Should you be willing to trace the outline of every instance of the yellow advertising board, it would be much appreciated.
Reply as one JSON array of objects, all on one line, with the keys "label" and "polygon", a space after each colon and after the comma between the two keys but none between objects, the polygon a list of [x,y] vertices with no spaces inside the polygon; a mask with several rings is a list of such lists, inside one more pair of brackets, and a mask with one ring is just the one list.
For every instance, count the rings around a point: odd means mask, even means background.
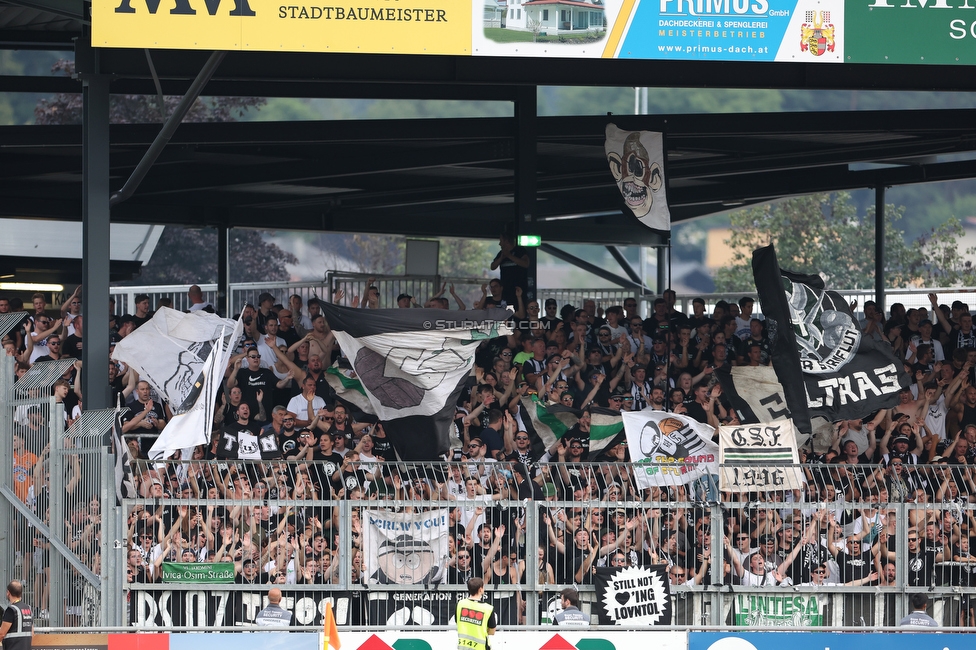
[{"label": "yellow advertising board", "polygon": [[315,52],[431,54],[467,55],[471,53],[472,4],[470,0],[329,0],[307,3],[297,0],[283,0],[280,4],[262,0],[94,0],[92,4],[92,46],[98,47]]}]

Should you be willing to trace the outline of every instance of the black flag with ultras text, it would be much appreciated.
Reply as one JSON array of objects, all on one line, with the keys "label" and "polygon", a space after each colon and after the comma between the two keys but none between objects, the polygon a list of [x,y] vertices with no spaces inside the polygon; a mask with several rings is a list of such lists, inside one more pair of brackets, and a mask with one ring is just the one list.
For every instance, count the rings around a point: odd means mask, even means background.
[{"label": "black flag with ultras text", "polygon": [[880,409],[896,405],[899,391],[910,385],[911,380],[903,365],[887,344],[863,335],[847,301],[838,292],[826,290],[822,277],[780,270],[772,245],[755,250],[753,256],[753,271],[772,351],[772,365],[783,388],[787,405],[796,428],[805,433],[811,432],[810,417],[819,415],[831,421],[862,418]]}]

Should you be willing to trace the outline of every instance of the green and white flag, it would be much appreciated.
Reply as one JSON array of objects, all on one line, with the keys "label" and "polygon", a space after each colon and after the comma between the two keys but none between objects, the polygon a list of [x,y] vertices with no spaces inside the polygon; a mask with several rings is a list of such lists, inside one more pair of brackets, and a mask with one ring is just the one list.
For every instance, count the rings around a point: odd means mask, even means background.
[{"label": "green and white flag", "polygon": [[339,399],[348,403],[363,413],[375,414],[365,390],[355,371],[350,368],[346,369],[333,366],[327,369],[325,373],[326,381],[335,392]]},{"label": "green and white flag", "polygon": [[[576,409],[559,404],[547,406],[535,395],[522,397],[522,404],[530,418],[532,425],[547,449],[561,439],[567,431],[577,424],[582,412]],[[623,441],[623,422],[621,413],[601,407],[590,407],[591,419],[589,437],[589,450],[591,459],[605,449]]]}]

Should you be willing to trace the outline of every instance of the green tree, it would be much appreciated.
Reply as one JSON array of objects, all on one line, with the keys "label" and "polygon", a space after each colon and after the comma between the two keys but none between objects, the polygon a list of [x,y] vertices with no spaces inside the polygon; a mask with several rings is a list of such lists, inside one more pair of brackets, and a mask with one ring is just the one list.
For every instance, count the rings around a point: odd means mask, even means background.
[{"label": "green tree", "polygon": [[479,240],[456,238],[442,238],[440,242],[439,257],[439,269],[442,276],[452,277],[483,278],[498,250],[497,242],[489,240]]},{"label": "green tree", "polygon": [[[730,215],[731,234],[726,243],[734,251],[732,263],[716,273],[716,291],[753,291],[755,287],[751,266],[752,250],[770,243],[775,245],[780,266],[791,271],[827,275],[830,287],[836,289],[868,289],[874,284],[874,214],[859,215],[846,191],[833,194],[807,195],[737,211]],[[914,283],[929,272],[925,262],[925,244],[917,241],[908,245],[897,225],[903,216],[904,208],[888,205],[885,212],[886,280],[888,286],[901,287]],[[954,248],[954,240],[949,241],[950,233],[943,233],[939,243]]]},{"label": "green tree", "polygon": [[971,258],[976,252],[976,248],[969,247],[962,254],[958,249],[957,238],[961,238],[965,233],[962,224],[953,216],[940,226],[933,228],[927,236],[923,235],[916,240],[916,246],[920,254],[920,273],[926,286],[937,287],[965,286],[970,287],[976,285],[976,269]]},{"label": "green tree", "polygon": [[[132,283],[145,284],[192,284],[213,283],[217,281],[217,233],[213,228],[193,229],[167,225],[160,238],[152,257]],[[229,246],[230,270],[230,282],[288,281],[290,277],[286,265],[298,263],[297,258],[275,245],[264,242],[259,231],[235,228],[231,230],[231,240]]]},{"label": "green tree", "polygon": [[404,270],[405,248],[406,238],[402,236],[388,235],[354,234],[349,245],[350,256],[363,273],[373,273],[379,275],[391,275],[402,274]]},{"label": "green tree", "polygon": [[[164,106],[162,111],[157,97],[144,95],[110,95],[110,122],[121,124],[144,123],[161,123],[165,119],[164,115],[170,115],[181,100],[181,96],[163,96]],[[252,109],[258,110],[267,101],[263,98],[251,97],[209,97],[197,99],[192,105],[183,122],[225,122],[240,119]],[[36,104],[34,114],[36,124],[82,124],[82,94],[59,93],[51,99],[41,99]],[[74,74],[75,62],[62,59],[56,62],[52,69],[55,73],[69,75]]]}]

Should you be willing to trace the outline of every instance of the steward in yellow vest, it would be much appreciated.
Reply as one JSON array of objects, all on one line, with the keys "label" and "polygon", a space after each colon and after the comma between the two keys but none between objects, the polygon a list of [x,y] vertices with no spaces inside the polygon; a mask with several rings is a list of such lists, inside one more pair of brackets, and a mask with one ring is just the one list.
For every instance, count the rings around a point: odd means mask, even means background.
[{"label": "steward in yellow vest", "polygon": [[481,602],[484,595],[484,581],[480,578],[475,577],[467,580],[468,597],[460,601],[457,606],[455,619],[458,631],[458,650],[489,650],[488,637],[494,634],[497,622],[492,605]]}]

